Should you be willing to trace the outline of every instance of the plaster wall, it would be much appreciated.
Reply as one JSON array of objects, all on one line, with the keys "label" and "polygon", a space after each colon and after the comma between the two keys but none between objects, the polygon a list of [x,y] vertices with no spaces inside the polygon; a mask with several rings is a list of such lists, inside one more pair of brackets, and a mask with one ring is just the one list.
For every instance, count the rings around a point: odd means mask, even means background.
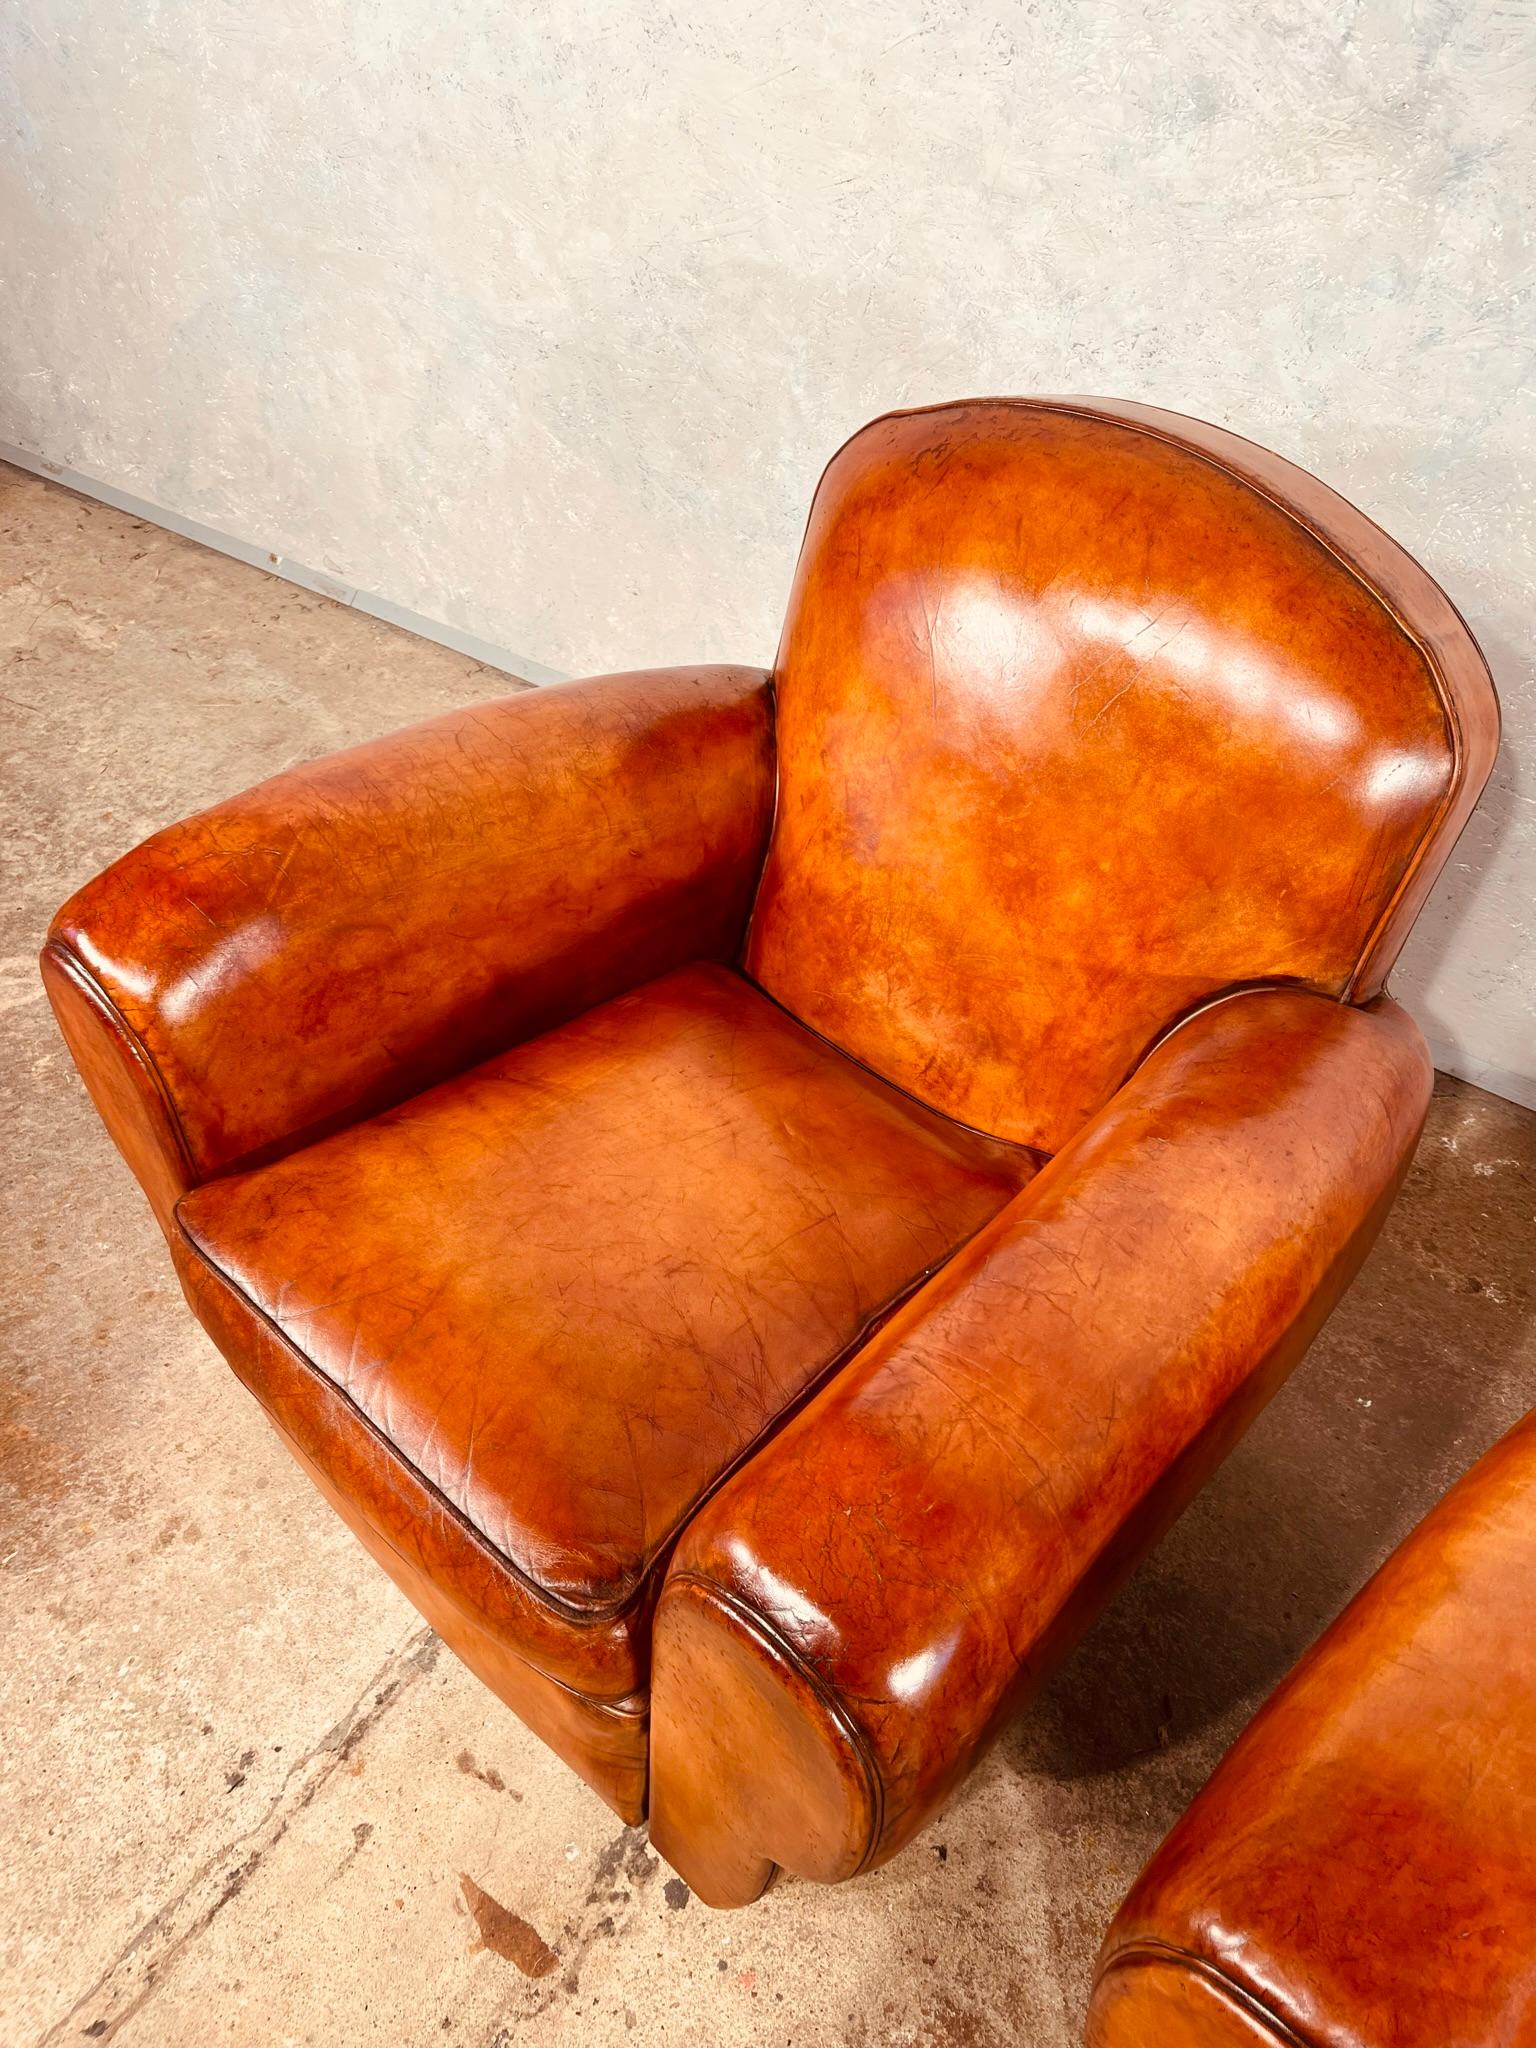
[{"label": "plaster wall", "polygon": [[693,658],[770,659],[805,510],[822,461],[861,420],[896,405],[989,392],[1064,390],[1130,395],[1225,423],[1316,469],[1419,553],[1467,614],[1492,659],[1507,712],[1497,778],[1395,977],[1450,1068],[1536,1103],[1536,808],[1524,763],[1536,741],[1531,219],[1536,22],[1528,0],[1004,0],[988,5],[796,0],[565,0],[510,9],[487,0],[271,0],[260,10],[189,0],[16,0],[0,22],[0,436],[38,460],[567,673]]}]

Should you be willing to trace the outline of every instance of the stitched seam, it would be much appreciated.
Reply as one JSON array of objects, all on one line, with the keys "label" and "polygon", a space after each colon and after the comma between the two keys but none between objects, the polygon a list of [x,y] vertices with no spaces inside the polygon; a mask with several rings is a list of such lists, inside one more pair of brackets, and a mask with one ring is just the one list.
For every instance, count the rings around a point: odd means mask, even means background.
[{"label": "stitched seam", "polygon": [[647,1574],[698,1513],[808,1406],[941,1271],[996,1221],[1024,1190],[1019,1187],[991,1214],[942,1252],[932,1263],[915,1274],[866,1315],[851,1338],[819,1368],[802,1389],[768,1419],[741,1451],[694,1496],[653,1552],[647,1567]]},{"label": "stitched seam", "polygon": [[132,1056],[148,1075],[166,1113],[188,1181],[195,1184],[201,1177],[195,1162],[177,1104],[163,1075],[141,1039],[107,991],[69,945],[61,939],[49,937],[43,950],[57,961],[62,971],[106,1017],[121,1035]]},{"label": "stitched seam", "polygon": [[1032,1159],[1039,1169],[1053,1156],[1039,1147],[1003,1137],[971,1125],[941,1109],[887,1076],[806,1021],[756,979],[744,965],[735,969],[752,989],[798,1027],[847,1062],[875,1080],[881,1087],[898,1095],[941,1123],[1009,1153]]},{"label": "stitched seam", "polygon": [[[1108,423],[1132,430],[1188,454],[1254,492],[1318,545],[1394,622],[1419,655],[1429,675],[1440,710],[1452,759],[1446,792],[1407,853],[1391,894],[1366,934],[1344,986],[1343,999],[1349,996],[1455,805],[1466,779],[1466,755],[1460,713],[1440,661],[1395,604],[1297,508],[1289,505],[1259,481],[1240,472],[1222,458],[1149,423],[1121,419],[1069,401],[1048,402],[1013,399],[1000,402]],[[1394,547],[1399,545],[1377,527]]]},{"label": "stitched seam", "polygon": [[1285,979],[1279,977],[1231,984],[1203,998],[1160,1028],[1128,1069],[1104,1105],[1137,1075],[1151,1057],[1184,1028],[1215,1009],[1250,996],[1300,994],[1337,1007],[1360,1007],[1350,1003],[1347,996],[1299,978]]},{"label": "stitched seam", "polygon": [[353,1396],[301,1350],[281,1327],[193,1234],[177,1207],[176,1220],[181,1236],[203,1265],[276,1340],[305,1373],[337,1397],[390,1458],[444,1510],[493,1566],[504,1569],[538,1604],[573,1626],[592,1627],[629,1618],[648,1599],[660,1560],[698,1510],[806,1405],[900,1307],[971,1241],[984,1224],[950,1247],[939,1260],[915,1275],[866,1317],[848,1343],[830,1357],[792,1400],[770,1417],[735,1457],[698,1491],[645,1554],[637,1585],[617,1602],[582,1604],[568,1600],[539,1585],[497,1545],[373,1422]]},{"label": "stitched seam", "polygon": [[1288,2048],[1317,2048],[1316,2041],[1276,2013],[1260,1998],[1220,1966],[1172,1942],[1152,1937],[1138,1937],[1103,1958],[1095,1974],[1095,1990],[1117,1969],[1132,1969],[1142,1962],[1168,1962],[1209,1983],[1231,1998],[1246,2015],[1255,2019]]},{"label": "stitched seam", "polygon": [[865,1845],[850,1877],[865,1871],[883,1834],[885,1818],[885,1785],[869,1740],[840,1695],[827,1685],[804,1658],[761,1614],[708,1574],[690,1566],[669,1573],[663,1593],[674,1586],[694,1588],[723,1607],[735,1620],[761,1643],[771,1655],[779,1656],[801,1679],[849,1745],[865,1777],[870,1816]]},{"label": "stitched seam", "polygon": [[767,832],[764,839],[763,852],[740,942],[736,950],[734,965],[746,977],[745,961],[750,947],[753,926],[766,875],[778,822],[781,790],[780,760],[778,738],[778,692],[777,669],[766,671],[766,695],[774,781]]},{"label": "stitched seam", "polygon": [[539,1605],[556,1613],[561,1620],[576,1626],[592,1626],[621,1617],[638,1604],[638,1595],[626,1595],[621,1606],[607,1610],[570,1605],[533,1580],[471,1521],[468,1516],[393,1443],[347,1391],[311,1360],[236,1279],[223,1269],[190,1230],[178,1207],[176,1220],[184,1241],[210,1273],[223,1285],[304,1373],[338,1400],[394,1463],[417,1482],[437,1507],[447,1514],[490,1565],[504,1572]]},{"label": "stitched seam", "polygon": [[[745,1622],[749,1620],[769,1647],[778,1646],[824,1704],[832,1708],[873,1783],[871,1835],[851,1876],[867,1869],[883,1835],[885,1824],[884,1786],[870,1746],[853,1716],[798,1652],[767,1621],[704,1570],[692,1565],[673,1568],[664,1582],[660,1598],[664,1600],[672,1585],[693,1585],[714,1596]],[[1146,1505],[1166,1481],[1175,1480],[1182,1462],[1222,1423],[1261,1368],[1295,1326],[1297,1318],[1291,1319],[1234,1387],[1169,1454],[1132,1509]],[[1364,1232],[1369,1243],[1396,1194],[1418,1134],[1403,1150],[1401,1162],[1378,1196],[1343,1239],[1329,1249],[1319,1281],[1319,1292],[1326,1289],[1329,1277],[1348,1256]],[[1126,1528],[1129,1517],[1105,1532],[1100,1544],[1082,1563],[1036,1640],[1036,1649],[1085,1584],[1089,1583]],[[1316,2048],[1297,2035],[1292,2048]],[[1279,1388],[1273,1386],[1260,1405],[1265,1406]],[[1027,1668],[1027,1658],[1016,1667],[1020,1673]],[[1260,2007],[1260,2017],[1270,2017]],[[1201,1959],[1190,1957],[1193,1966]]]},{"label": "stitched seam", "polygon": [[[220,1178],[251,1170],[316,1140],[310,1132],[326,1135],[336,1126],[331,1112],[294,1131],[284,1132],[218,1165],[212,1173],[197,1166],[178,1104],[165,1077],[139,1035],[108,991],[65,939],[51,934],[44,943],[43,954],[55,956],[65,974],[80,985],[85,994],[96,1002],[120,1032],[135,1059],[148,1074],[167,1115],[189,1183],[194,1187],[215,1176]],[[751,669],[742,671],[759,677],[767,689],[769,736],[774,737],[775,699],[773,671]],[[566,685],[548,685],[542,694],[574,683],[607,680],[600,678],[566,678]],[[754,909],[766,862],[760,865],[751,900]],[[777,808],[777,749],[774,745],[775,784],[772,814]],[[496,702],[505,705],[530,694],[526,690]],[[703,671],[675,668],[662,673],[699,675]],[[344,1128],[356,1120],[352,1113],[343,1110]],[[300,763],[299,768],[318,766],[320,762]],[[678,714],[667,712],[658,715],[667,720]],[[750,925],[750,909],[741,944]],[[718,703],[708,703],[705,708],[720,709]],[[442,1079],[457,1078],[458,1071]]]},{"label": "stitched seam", "polygon": [[[498,1638],[498,1646],[533,1677],[553,1687],[585,1707],[620,1720],[646,1719],[649,1712],[649,1691],[641,1688],[613,1698],[594,1695],[559,1678]],[[301,1466],[312,1466],[317,1462],[287,1427],[262,1404],[264,1416],[279,1436],[288,1443]],[[422,1566],[404,1553],[390,1535],[369,1518],[368,1526],[384,1547],[410,1571],[426,1576]],[[487,1624],[479,1623],[489,1633],[493,1633]]]}]

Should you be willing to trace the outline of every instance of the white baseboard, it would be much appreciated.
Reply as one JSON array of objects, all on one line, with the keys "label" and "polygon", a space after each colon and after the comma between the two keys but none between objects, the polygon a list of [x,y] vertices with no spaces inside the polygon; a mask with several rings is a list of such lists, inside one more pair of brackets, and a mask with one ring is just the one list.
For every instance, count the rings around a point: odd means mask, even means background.
[{"label": "white baseboard", "polygon": [[98,479],[53,462],[39,454],[0,439],[0,460],[215,550],[247,564],[458,652],[518,679],[537,684],[566,680],[563,673],[470,633],[400,606],[391,600],[357,588],[340,579],[121,490]]},{"label": "white baseboard", "polygon": [[1430,1038],[1429,1043],[1433,1064],[1441,1071],[1466,1081],[1485,1091],[1509,1100],[1528,1109],[1536,1110],[1536,1078],[1493,1065],[1440,1040]]}]

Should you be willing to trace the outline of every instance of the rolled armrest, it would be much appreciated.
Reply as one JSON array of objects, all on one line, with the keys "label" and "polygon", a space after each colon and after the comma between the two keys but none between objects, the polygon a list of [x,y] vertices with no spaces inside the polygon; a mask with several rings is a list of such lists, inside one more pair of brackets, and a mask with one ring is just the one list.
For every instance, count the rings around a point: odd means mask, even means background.
[{"label": "rolled armrest", "polygon": [[763,671],[722,667],[615,674],[472,707],[292,770],[154,836],[77,893],[53,920],[42,972],[67,1040],[96,1103],[163,1220],[186,1187],[387,1106],[611,995],[692,959],[728,957],[739,945],[765,848],[774,791],[770,683]]},{"label": "rolled armrest", "polygon": [[1304,1350],[1371,1243],[1417,1141],[1432,1084],[1428,1054],[1413,1021],[1385,998],[1362,1011],[1301,992],[1270,990],[1233,997],[1191,1018],[1153,1052],[1102,1113],[908,1304],[807,1408],[717,1494],[683,1534],[658,1606],[653,1699],[652,1840],[708,1903],[737,1904],[756,1896],[778,1865],[830,1882],[886,1859],[921,1826],[1194,1491]]},{"label": "rolled armrest", "polygon": [[1194,2043],[1209,2048],[1291,2048],[1297,2041],[1418,2048],[1489,2048],[1536,2039],[1536,1416],[1497,1443],[1404,1542],[1255,1719],[1133,1887],[1106,1939],[1086,2035],[1092,2048]]}]

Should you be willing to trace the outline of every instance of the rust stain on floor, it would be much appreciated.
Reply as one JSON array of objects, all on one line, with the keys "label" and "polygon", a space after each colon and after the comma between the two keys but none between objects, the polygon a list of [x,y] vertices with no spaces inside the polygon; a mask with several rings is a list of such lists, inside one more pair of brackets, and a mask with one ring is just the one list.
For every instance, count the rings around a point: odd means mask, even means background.
[{"label": "rust stain on floor", "polygon": [[557,1966],[558,1957],[529,1922],[496,1900],[466,1873],[461,1873],[461,1890],[481,1936],[476,1948],[490,1950],[512,1963],[527,1976],[537,1978],[545,1976]]},{"label": "rust stain on floor", "polygon": [[510,1789],[499,1771],[490,1766],[481,1767],[468,1749],[462,1749],[454,1760],[459,1771],[474,1778],[495,1792],[509,1792],[513,1799],[520,1802],[523,1796],[520,1791]]}]

